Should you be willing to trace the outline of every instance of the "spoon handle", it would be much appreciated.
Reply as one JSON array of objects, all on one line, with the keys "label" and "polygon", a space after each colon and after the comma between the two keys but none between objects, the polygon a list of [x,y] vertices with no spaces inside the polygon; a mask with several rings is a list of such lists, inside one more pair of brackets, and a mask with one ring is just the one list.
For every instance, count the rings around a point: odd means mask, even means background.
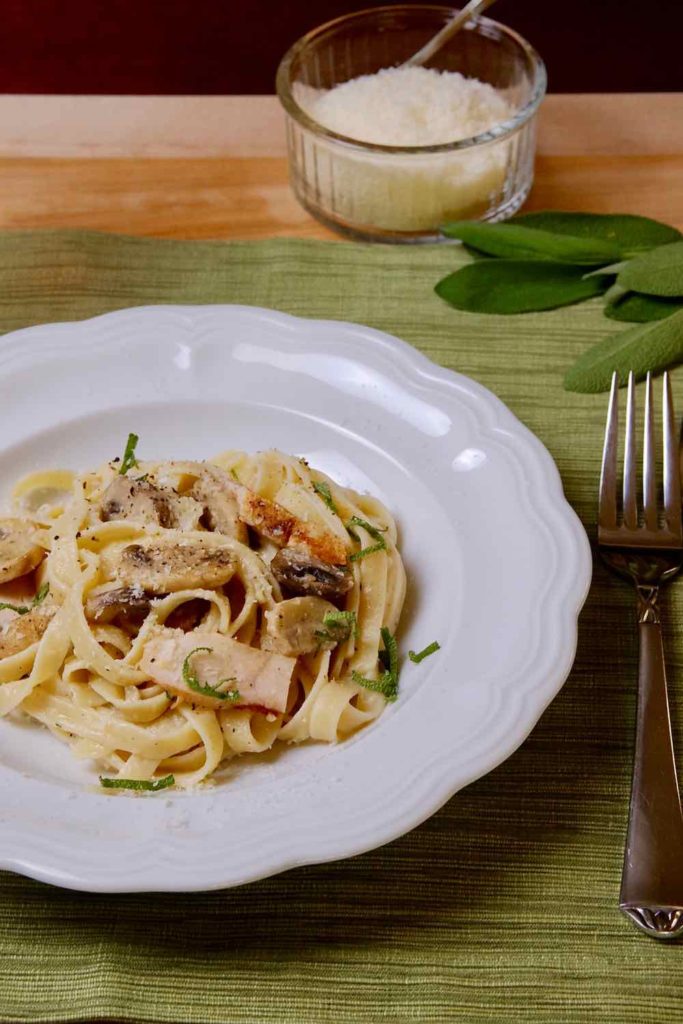
[{"label": "spoon handle", "polygon": [[400,66],[406,67],[423,65],[469,20],[485,11],[496,0],[469,0],[465,7],[459,12],[430,40],[424,46]]}]

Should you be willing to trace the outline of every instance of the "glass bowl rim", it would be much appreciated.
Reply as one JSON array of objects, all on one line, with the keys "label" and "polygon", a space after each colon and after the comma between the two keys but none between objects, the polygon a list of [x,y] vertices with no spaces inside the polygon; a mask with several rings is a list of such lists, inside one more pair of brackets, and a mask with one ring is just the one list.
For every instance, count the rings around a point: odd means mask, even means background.
[{"label": "glass bowl rim", "polygon": [[278,67],[276,78],[276,89],[279,100],[287,113],[305,129],[345,147],[365,152],[414,155],[454,152],[468,149],[505,138],[517,131],[535,114],[546,93],[547,79],[545,64],[536,50],[521,35],[502,23],[486,17],[478,17],[467,23],[469,27],[462,30],[477,31],[482,27],[491,27],[513,42],[523,54],[533,73],[531,97],[513,116],[476,135],[455,141],[425,146],[396,146],[362,141],[330,130],[306,113],[295,99],[291,87],[290,72],[293,61],[310,42],[328,30],[369,16],[403,11],[454,14],[458,9],[438,4],[397,4],[384,7],[365,8],[330,20],[314,28],[300,38],[287,50]]}]

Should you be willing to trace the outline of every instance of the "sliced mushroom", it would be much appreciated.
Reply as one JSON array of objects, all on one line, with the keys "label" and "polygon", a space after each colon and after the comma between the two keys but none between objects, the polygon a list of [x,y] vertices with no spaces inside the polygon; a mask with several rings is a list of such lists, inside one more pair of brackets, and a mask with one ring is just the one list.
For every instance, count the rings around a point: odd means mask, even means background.
[{"label": "sliced mushroom", "polygon": [[327,628],[324,621],[326,615],[338,613],[335,606],[322,598],[314,596],[303,596],[289,599],[278,603],[265,613],[266,631],[262,641],[264,648],[286,655],[295,656],[320,650],[330,650],[343,638],[343,634],[335,635],[335,631]]},{"label": "sliced mushroom", "polygon": [[248,536],[245,524],[240,521],[238,501],[235,492],[235,482],[220,470],[207,467],[196,480],[189,492],[190,496],[201,504],[203,511],[202,520],[208,529],[234,538],[242,543],[248,543]]},{"label": "sliced mushroom", "polygon": [[276,579],[287,593],[304,596],[312,595],[332,601],[338,601],[353,587],[353,575],[347,567],[333,564],[321,560],[311,555],[306,551],[293,548],[284,548],[279,551],[270,563],[270,567]]},{"label": "sliced mushroom", "polygon": [[206,614],[209,607],[209,602],[200,598],[197,598],[184,602],[174,609],[167,617],[165,621],[166,627],[180,630],[186,632],[196,629]]},{"label": "sliced mushroom", "polygon": [[147,481],[139,480],[123,475],[117,475],[105,490],[100,507],[101,516],[104,521],[119,519],[128,519],[169,528],[174,525],[174,516],[168,494]]},{"label": "sliced mushroom", "polygon": [[90,593],[85,604],[85,614],[88,619],[100,623],[109,623],[118,616],[138,618],[144,616],[149,612],[152,596],[138,587],[107,587],[107,589],[99,589]]},{"label": "sliced mushroom", "polygon": [[119,475],[108,486],[103,496],[100,508],[102,520],[125,519],[163,527],[185,530],[195,529],[198,525],[202,514],[202,506],[191,497],[178,495],[172,491],[158,487],[146,480],[132,478],[124,475]]},{"label": "sliced mushroom", "polygon": [[230,551],[216,544],[196,539],[178,540],[170,538],[166,540],[160,537],[126,546],[115,554],[105,553],[102,557],[103,567],[108,574],[127,586],[136,587],[155,595],[170,593],[185,589],[204,588],[208,589],[215,588],[227,582],[235,572],[235,561]]},{"label": "sliced mushroom", "polygon": [[17,614],[0,636],[0,659],[9,657],[18,653],[40,640],[57,609],[55,604],[48,598],[24,614]]},{"label": "sliced mushroom", "polygon": [[[295,659],[251,647],[219,633],[186,633],[173,629],[161,629],[146,642],[138,667],[154,681],[187,701],[216,709],[234,706],[255,706],[279,713],[285,712]],[[197,650],[188,665],[199,686],[217,688],[223,693],[229,688],[240,696],[234,701],[197,691],[188,685],[183,676],[183,667],[188,656]]]},{"label": "sliced mushroom", "polygon": [[12,580],[25,575],[33,570],[44,559],[46,552],[44,548],[37,543],[38,530],[34,524],[18,518],[5,518],[0,520],[0,583]]}]

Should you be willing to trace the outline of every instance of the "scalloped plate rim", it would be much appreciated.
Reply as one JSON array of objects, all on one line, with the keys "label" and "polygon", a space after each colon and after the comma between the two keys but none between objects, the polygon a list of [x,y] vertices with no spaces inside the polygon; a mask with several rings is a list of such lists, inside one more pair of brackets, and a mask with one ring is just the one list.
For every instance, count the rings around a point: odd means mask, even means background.
[{"label": "scalloped plate rim", "polygon": [[590,587],[592,561],[589,543],[580,521],[564,498],[558,469],[544,445],[493,393],[474,380],[440,366],[406,342],[382,331],[345,321],[304,318],[255,306],[215,304],[177,305],[165,303],[126,308],[87,319],[38,325],[7,333],[0,341],[0,381],[4,375],[6,358],[19,348],[30,364],[26,342],[47,341],[51,331],[69,334],[102,326],[114,329],[127,321],[162,314],[185,318],[190,330],[203,320],[224,313],[241,315],[284,327],[290,332],[315,326],[360,337],[372,347],[399,354],[416,376],[430,384],[469,396],[481,418],[490,417],[488,426],[514,443],[520,442],[525,455],[545,479],[548,507],[542,511],[560,518],[573,538],[576,558],[571,583],[567,583],[563,611],[566,631],[559,646],[561,658],[555,679],[539,694],[538,688],[522,693],[520,704],[524,724],[519,726],[486,762],[469,773],[465,781],[448,782],[445,777],[433,791],[433,800],[422,800],[418,809],[411,809],[370,839],[353,840],[346,845],[338,839],[333,850],[324,850],[324,843],[309,853],[273,852],[251,871],[243,872],[239,878],[207,877],[194,881],[187,877],[176,877],[166,864],[166,881],[156,886],[150,879],[103,881],[81,868],[71,877],[66,877],[66,863],[45,863],[45,853],[18,855],[0,856],[0,867],[52,884],[90,892],[203,891],[244,884],[296,867],[355,856],[391,841],[426,820],[460,789],[493,770],[519,748],[564,684],[576,654],[578,617]]}]

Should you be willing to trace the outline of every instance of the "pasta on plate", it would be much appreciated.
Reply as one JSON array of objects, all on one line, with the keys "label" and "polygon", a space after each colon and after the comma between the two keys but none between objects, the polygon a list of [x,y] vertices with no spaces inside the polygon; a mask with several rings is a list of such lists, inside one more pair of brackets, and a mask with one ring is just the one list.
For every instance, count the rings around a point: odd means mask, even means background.
[{"label": "pasta on plate", "polygon": [[25,478],[14,488],[12,513],[0,521],[0,716],[23,713],[44,725],[80,758],[92,759],[108,775],[100,781],[109,788],[158,789],[173,785],[187,789],[207,779],[229,757],[268,750],[275,742],[296,743],[309,739],[336,743],[379,716],[397,692],[396,630],[405,594],[405,577],[393,517],[377,499],[341,487],[301,459],[274,451],[251,455],[231,450],[209,461],[137,461],[135,435],[130,435],[124,457],[82,474],[45,470]]}]

